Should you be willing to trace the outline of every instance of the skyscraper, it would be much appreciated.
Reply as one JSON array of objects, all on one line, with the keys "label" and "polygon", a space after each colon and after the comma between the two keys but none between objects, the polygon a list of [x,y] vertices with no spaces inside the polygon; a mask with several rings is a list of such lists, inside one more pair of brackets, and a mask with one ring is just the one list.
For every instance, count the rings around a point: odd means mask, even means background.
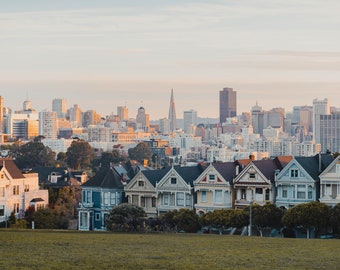
[{"label": "skyscraper", "polygon": [[169,116],[168,116],[170,127],[170,132],[172,132],[176,130],[177,126],[176,114],[175,107],[174,97],[173,92],[173,88],[171,91],[170,105],[169,110]]},{"label": "skyscraper", "polygon": [[57,113],[44,110],[39,113],[39,135],[41,135],[48,139],[57,139],[58,132],[57,121]]},{"label": "skyscraper", "polygon": [[321,115],[330,115],[330,106],[327,98],[322,100],[314,99],[313,102],[313,139],[315,142],[316,143],[321,143],[320,134],[320,119]]},{"label": "skyscraper", "polygon": [[118,106],[117,109],[117,114],[120,122],[127,121],[128,119],[128,108],[125,106]]},{"label": "skyscraper", "polygon": [[194,127],[196,127],[197,123],[197,112],[194,110],[187,110],[189,111],[184,111],[183,115],[184,123],[184,132],[189,134],[193,134],[195,131],[194,132]]},{"label": "skyscraper", "polygon": [[67,108],[66,99],[56,98],[57,99],[53,99],[52,104],[52,111],[56,112],[58,118],[64,118],[67,112]]},{"label": "skyscraper", "polygon": [[236,101],[236,91],[233,90],[233,88],[223,88],[220,92],[219,98],[220,104],[220,123],[222,123],[226,122],[226,118],[234,117],[237,115],[237,111],[236,106],[237,106]]}]

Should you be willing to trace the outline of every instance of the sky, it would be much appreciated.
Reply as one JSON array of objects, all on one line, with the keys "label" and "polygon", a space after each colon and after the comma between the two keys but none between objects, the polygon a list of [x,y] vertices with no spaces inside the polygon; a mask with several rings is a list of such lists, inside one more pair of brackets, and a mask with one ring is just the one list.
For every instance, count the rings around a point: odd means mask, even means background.
[{"label": "sky", "polygon": [[226,87],[230,87],[237,91],[237,113],[248,111],[257,103],[266,110],[276,107],[282,107],[291,112],[293,105],[312,105],[313,99],[329,98],[331,106],[340,107],[340,0],[255,0],[163,1],[57,0],[0,0],[0,94],[4,99],[4,106],[19,110],[26,99],[30,100],[35,110],[52,109],[52,98],[66,98],[68,109],[77,103],[83,111],[94,109],[102,115],[117,114],[117,106],[128,106],[130,117],[135,117],[139,107],[143,106],[152,120],[168,117],[171,89],[174,89],[177,117],[182,119],[184,110],[195,109],[200,117],[219,118],[219,91]]}]

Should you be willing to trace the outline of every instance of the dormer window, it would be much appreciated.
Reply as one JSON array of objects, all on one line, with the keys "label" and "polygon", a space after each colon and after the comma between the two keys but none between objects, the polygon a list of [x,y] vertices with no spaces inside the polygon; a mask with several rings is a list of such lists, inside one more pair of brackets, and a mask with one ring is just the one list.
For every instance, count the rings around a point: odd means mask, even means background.
[{"label": "dormer window", "polygon": [[293,178],[297,178],[298,176],[298,170],[297,169],[294,169],[290,170],[290,177]]},{"label": "dormer window", "polygon": [[144,187],[144,181],[138,181],[138,186],[140,187]]},{"label": "dormer window", "polygon": [[177,184],[177,179],[175,177],[171,177],[170,182],[172,184]]},{"label": "dormer window", "polygon": [[256,177],[255,178],[255,173],[249,173],[249,178],[251,179],[255,179]]},{"label": "dormer window", "polygon": [[209,181],[215,181],[216,179],[216,175],[212,174],[209,174],[208,177]]}]

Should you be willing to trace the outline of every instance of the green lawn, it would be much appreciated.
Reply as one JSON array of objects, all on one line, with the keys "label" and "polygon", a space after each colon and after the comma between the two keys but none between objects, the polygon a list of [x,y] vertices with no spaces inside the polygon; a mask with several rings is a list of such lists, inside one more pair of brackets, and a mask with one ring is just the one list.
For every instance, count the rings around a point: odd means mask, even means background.
[{"label": "green lawn", "polygon": [[183,234],[121,234],[93,232],[19,230],[1,229],[0,234],[0,269],[121,269],[255,269],[340,269],[340,240],[262,238],[258,237],[215,235]]}]

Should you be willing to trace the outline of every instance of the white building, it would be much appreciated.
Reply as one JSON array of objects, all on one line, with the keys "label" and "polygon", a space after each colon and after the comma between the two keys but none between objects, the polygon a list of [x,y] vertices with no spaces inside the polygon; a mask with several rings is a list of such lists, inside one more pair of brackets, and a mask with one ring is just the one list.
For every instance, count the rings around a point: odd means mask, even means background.
[{"label": "white building", "polygon": [[39,113],[39,135],[41,135],[48,139],[57,139],[58,135],[57,115],[57,113],[55,112],[47,111],[45,110]]},{"label": "white building", "polygon": [[320,143],[320,116],[323,115],[329,115],[330,113],[330,106],[327,98],[322,100],[314,99],[313,102],[313,139],[316,143]]},{"label": "white building", "polygon": [[197,111],[190,109],[192,110],[184,111],[183,115],[184,123],[184,132],[189,134],[193,134],[195,133],[195,129],[197,125]]}]

